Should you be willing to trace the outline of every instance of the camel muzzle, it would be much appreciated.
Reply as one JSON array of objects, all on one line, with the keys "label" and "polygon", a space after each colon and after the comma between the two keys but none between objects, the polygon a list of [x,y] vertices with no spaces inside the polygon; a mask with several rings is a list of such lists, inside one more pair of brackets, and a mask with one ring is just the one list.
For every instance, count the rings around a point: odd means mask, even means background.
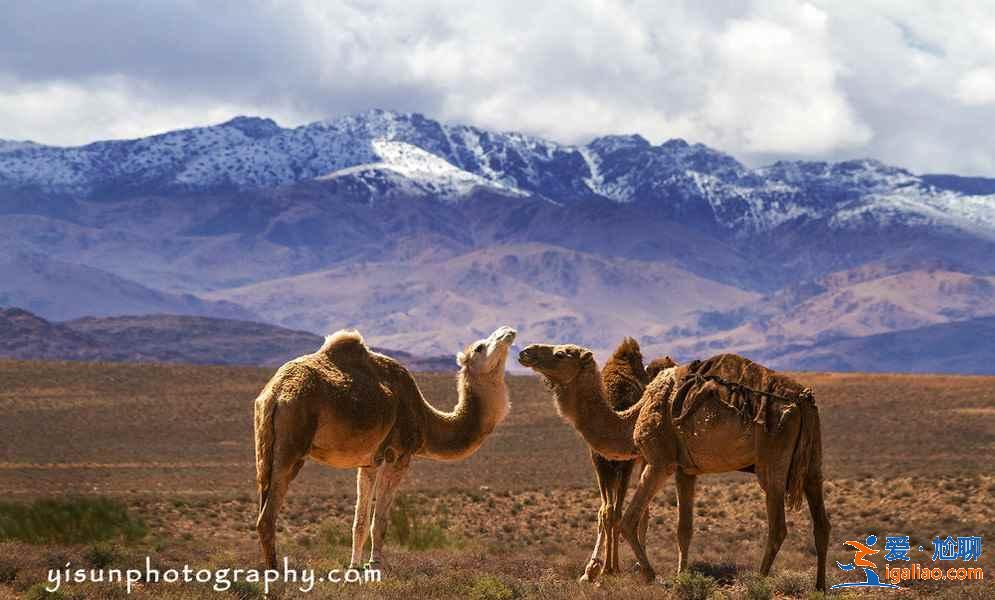
[{"label": "camel muzzle", "polygon": [[529,367],[535,367],[539,362],[539,358],[536,354],[534,347],[530,346],[521,351],[518,356],[518,361],[522,366]]},{"label": "camel muzzle", "polygon": [[502,343],[509,345],[513,343],[517,335],[516,330],[506,327],[505,327],[496,341]]}]

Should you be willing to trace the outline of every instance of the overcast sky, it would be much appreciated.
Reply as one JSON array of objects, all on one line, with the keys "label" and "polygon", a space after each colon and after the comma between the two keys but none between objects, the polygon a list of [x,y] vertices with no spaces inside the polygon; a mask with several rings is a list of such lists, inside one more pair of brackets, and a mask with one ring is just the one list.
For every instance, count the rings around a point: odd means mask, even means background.
[{"label": "overcast sky", "polygon": [[237,114],[269,115],[286,127],[373,107],[420,112],[437,119],[542,135],[563,142],[585,142],[599,134],[639,132],[655,143],[675,136],[712,145],[754,165],[780,158],[845,158],[871,156],[918,171],[995,175],[995,1],[868,0],[821,2],[771,1],[609,2],[587,1],[462,3],[441,1],[265,2],[107,2],[95,1],[27,2],[0,0],[0,137],[69,145],[219,122]]}]

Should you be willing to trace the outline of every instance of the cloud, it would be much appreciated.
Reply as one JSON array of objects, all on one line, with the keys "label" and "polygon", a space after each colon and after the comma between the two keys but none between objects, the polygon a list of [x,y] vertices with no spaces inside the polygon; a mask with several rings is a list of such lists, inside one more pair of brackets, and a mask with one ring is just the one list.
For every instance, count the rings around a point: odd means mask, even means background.
[{"label": "cloud", "polygon": [[0,10],[0,137],[71,145],[109,137],[133,137],[174,128],[217,122],[239,113],[266,115],[288,126],[374,107],[420,112],[445,120],[528,132],[567,142],[581,142],[605,133],[641,133],[655,143],[674,136],[710,144],[754,164],[782,157],[833,158],[872,156],[916,170],[995,174],[995,152],[985,134],[995,94],[993,72],[995,10],[983,5],[878,0],[866,3],[777,1],[653,2],[638,0],[622,3],[604,1],[467,3],[450,1],[300,3],[179,1],[166,4],[79,0],[61,3],[7,3]]},{"label": "cloud", "polygon": [[721,145],[739,148],[747,152],[804,154],[813,155],[861,146],[872,137],[871,129],[858,118],[839,82],[841,67],[829,48],[828,19],[824,12],[807,3],[785,7],[769,15],[731,20],[715,38],[717,57],[700,121],[710,127]]},{"label": "cloud", "polygon": [[973,105],[995,104],[995,67],[971,69],[958,82],[956,95],[964,104]]}]

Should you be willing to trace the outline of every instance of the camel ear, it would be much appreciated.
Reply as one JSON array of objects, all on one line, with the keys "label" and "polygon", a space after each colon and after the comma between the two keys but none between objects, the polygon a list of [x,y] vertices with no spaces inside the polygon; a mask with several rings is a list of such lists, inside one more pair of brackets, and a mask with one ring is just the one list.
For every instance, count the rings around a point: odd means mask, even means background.
[{"label": "camel ear", "polygon": [[462,352],[458,352],[456,356],[456,361],[458,365],[462,367],[467,365],[466,364],[466,355]]}]

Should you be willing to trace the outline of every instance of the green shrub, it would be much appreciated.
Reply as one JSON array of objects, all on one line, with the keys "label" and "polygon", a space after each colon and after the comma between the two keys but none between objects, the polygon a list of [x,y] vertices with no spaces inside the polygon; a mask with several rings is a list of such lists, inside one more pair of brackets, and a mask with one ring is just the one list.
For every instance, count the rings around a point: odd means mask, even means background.
[{"label": "green shrub", "polygon": [[749,600],[771,600],[773,597],[773,591],[770,578],[764,577],[757,574],[752,574],[745,577],[746,591],[746,598]]},{"label": "green shrub", "polygon": [[102,569],[109,566],[119,558],[117,554],[111,546],[104,544],[96,544],[89,547],[85,552],[83,557],[90,566],[97,569]]},{"label": "green shrub", "polygon": [[237,581],[232,583],[232,584],[228,591],[236,598],[240,600],[256,600],[264,597],[262,589],[260,585],[254,583],[243,581]]},{"label": "green shrub", "polygon": [[709,600],[713,594],[717,589],[717,584],[715,580],[711,578],[694,571],[685,571],[677,576],[674,581],[674,591],[675,597],[679,600]]},{"label": "green shrub", "polygon": [[24,599],[27,600],[63,600],[67,597],[60,591],[50,592],[46,589],[46,583],[38,583],[31,587],[25,592]]},{"label": "green shrub", "polygon": [[483,575],[474,579],[466,591],[465,597],[471,600],[512,600],[518,597],[516,591],[501,579],[492,575]]},{"label": "green shrub", "polygon": [[436,548],[450,547],[453,543],[446,530],[441,524],[423,518],[413,500],[406,496],[399,496],[395,501],[390,517],[390,523],[388,533],[397,539],[398,543],[410,550],[418,551]]},{"label": "green shrub", "polygon": [[0,540],[16,540],[34,544],[57,543],[83,543],[101,541],[121,537],[128,540],[139,539],[146,534],[146,527],[139,519],[132,517],[122,503],[105,498],[77,498],[38,500],[29,505],[12,503],[0,503]]},{"label": "green shrub", "polygon": [[341,527],[332,520],[325,520],[319,528],[318,539],[322,545],[331,549],[343,546],[351,546],[352,540],[351,530],[343,532]]},{"label": "green shrub", "polygon": [[799,598],[806,597],[807,592],[813,587],[813,583],[806,574],[796,571],[785,571],[778,574],[774,579],[773,583],[775,591],[779,594],[790,597]]}]

